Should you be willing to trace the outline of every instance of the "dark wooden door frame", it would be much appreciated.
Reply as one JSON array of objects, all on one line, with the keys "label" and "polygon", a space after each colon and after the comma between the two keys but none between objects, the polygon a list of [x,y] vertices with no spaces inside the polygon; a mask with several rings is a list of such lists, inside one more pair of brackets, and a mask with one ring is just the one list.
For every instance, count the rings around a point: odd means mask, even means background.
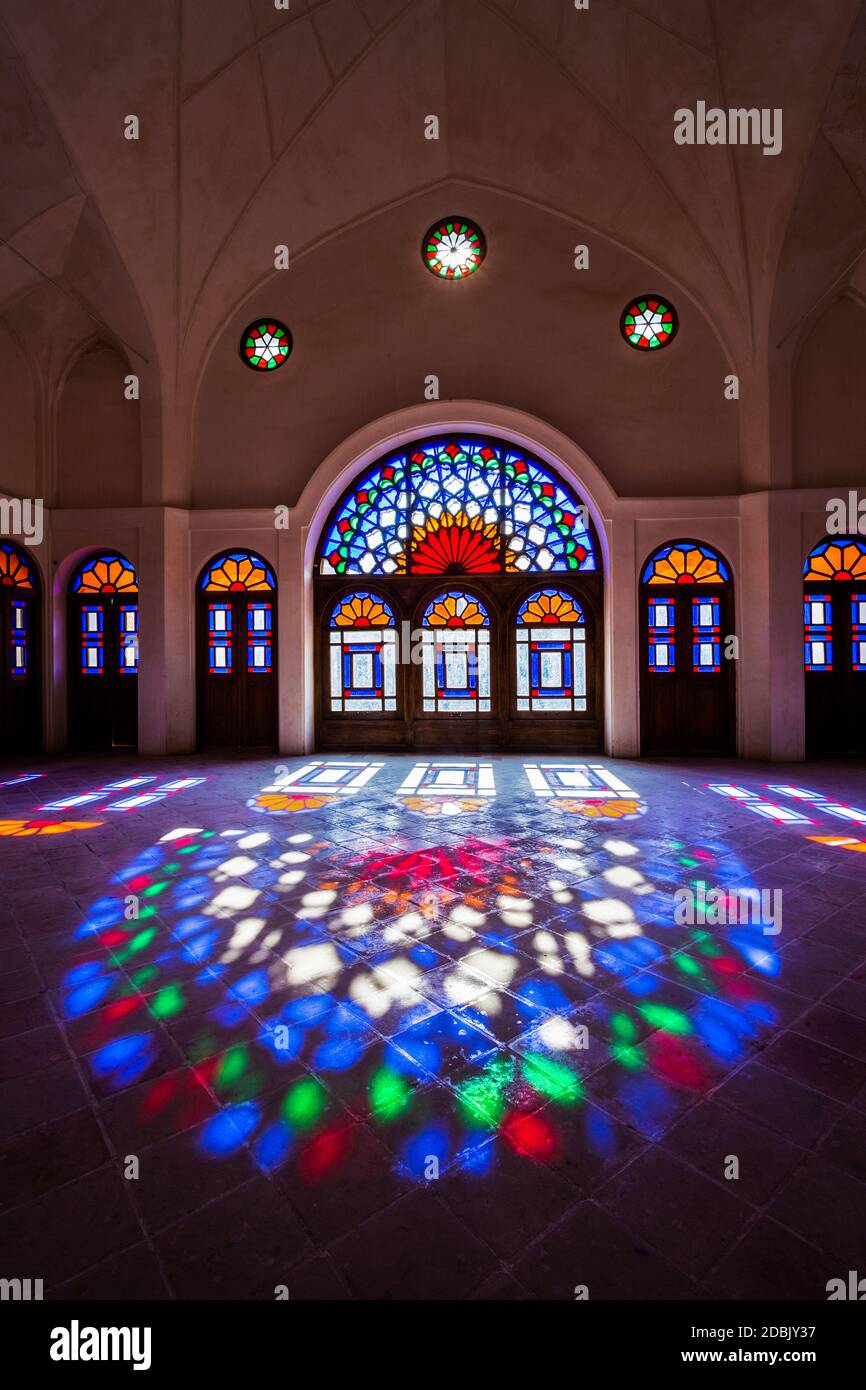
[{"label": "dark wooden door frame", "polygon": [[829,579],[820,581],[807,580],[803,586],[804,603],[811,596],[829,594],[832,604],[833,671],[827,672],[804,672],[806,757],[866,757],[866,722],[862,719],[866,702],[866,672],[860,673],[853,670],[851,604],[855,592],[866,593],[866,581]]},{"label": "dark wooden door frame", "polygon": [[[41,590],[37,587],[31,590],[4,587],[0,592],[0,641],[3,651],[0,698],[0,752],[36,752],[42,748],[42,615]],[[12,603],[24,603],[27,616],[28,673],[23,679],[15,680],[12,674]],[[34,577],[34,585],[38,585],[32,561],[28,558],[28,566]]]},{"label": "dark wooden door frame", "polygon": [[[246,749],[260,751],[276,751],[278,739],[278,697],[279,683],[278,604],[277,589],[224,591],[204,590],[196,585],[195,657],[196,667],[196,746],[199,751],[217,748]],[[208,669],[208,604],[221,602],[230,603],[232,612],[232,673],[229,679],[232,690],[234,741],[228,745],[209,741],[206,729],[206,681],[226,678],[210,676]],[[269,602],[271,606],[271,673],[252,676],[247,670],[247,605],[256,602]],[[273,735],[265,743],[245,742],[244,736],[248,723],[248,683],[252,680],[267,680],[271,689],[269,719]]]},{"label": "dark wooden door frame", "polygon": [[[135,607],[140,615],[139,593],[128,594],[96,592],[67,594],[67,740],[70,748],[85,751],[135,751],[138,745],[138,673],[121,675],[119,669],[121,638],[119,623],[121,607]],[[78,701],[87,699],[88,679],[82,675],[80,666],[81,636],[80,619],[82,608],[101,605],[103,612],[103,675],[91,679],[102,682],[100,692],[105,709],[104,718],[107,722],[95,737],[86,737],[87,722],[78,707]],[[124,722],[129,723],[130,742],[122,742],[115,738],[120,733]],[[123,701],[129,701],[133,708],[125,710]]]},{"label": "dark wooden door frame", "polygon": [[[411,575],[397,577],[318,576],[314,585],[316,748],[334,751],[502,752],[601,753],[603,746],[604,714],[604,578],[600,572],[531,574]],[[388,602],[394,613],[400,647],[406,633],[418,632],[426,606],[441,592],[460,591],[478,597],[490,616],[491,652],[491,714],[465,715],[425,714],[421,708],[422,668],[397,662],[397,714],[334,715],[330,712],[329,617],[335,604],[357,590],[373,592]],[[528,595],[546,588],[560,588],[580,601],[586,619],[588,708],[586,714],[559,715],[516,711],[516,671],[515,614]]]},{"label": "dark wooden door frame", "polygon": [[[735,611],[733,582],[710,585],[647,584],[640,581],[638,588],[638,606],[640,678],[640,756],[736,756],[736,678],[735,661],[725,658],[725,640],[732,632]],[[721,671],[719,675],[694,673],[692,660],[693,627],[691,612],[692,601],[702,595],[720,599]],[[711,751],[693,747],[688,738],[689,708],[692,698],[700,693],[703,682],[724,682],[724,727],[720,732],[718,747]],[[649,671],[648,604],[651,599],[673,600],[675,609],[676,671],[668,673]],[[675,714],[675,723],[680,735],[678,741],[659,740],[658,731],[651,727],[655,700],[654,689],[671,688]]]}]

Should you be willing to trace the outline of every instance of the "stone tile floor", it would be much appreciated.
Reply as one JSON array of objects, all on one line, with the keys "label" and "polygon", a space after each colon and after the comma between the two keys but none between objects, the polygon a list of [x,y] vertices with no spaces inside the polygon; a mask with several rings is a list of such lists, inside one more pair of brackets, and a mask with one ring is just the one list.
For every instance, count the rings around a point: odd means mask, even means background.
[{"label": "stone tile floor", "polygon": [[[272,1298],[279,1284],[294,1298],[571,1298],[580,1284],[595,1298],[826,1298],[826,1280],[866,1266],[866,859],[866,826],[831,813],[833,801],[865,807],[866,775],[854,766],[595,762],[616,773],[634,794],[599,800],[535,796],[519,758],[492,758],[496,798],[401,801],[396,792],[416,760],[389,757],[356,795],[335,795],[313,810],[277,788],[271,760],[57,760],[7,768],[0,791],[0,1275],[43,1278],[49,1298]],[[782,890],[782,929],[774,935],[759,924],[675,923],[676,890],[699,882],[714,888]],[[812,822],[777,824],[708,786],[730,782]],[[129,777],[152,779],[66,808],[37,808]],[[112,805],[186,776],[206,779],[123,810]],[[765,787],[788,782],[825,798],[807,801]],[[44,775],[8,786],[24,770]]]}]

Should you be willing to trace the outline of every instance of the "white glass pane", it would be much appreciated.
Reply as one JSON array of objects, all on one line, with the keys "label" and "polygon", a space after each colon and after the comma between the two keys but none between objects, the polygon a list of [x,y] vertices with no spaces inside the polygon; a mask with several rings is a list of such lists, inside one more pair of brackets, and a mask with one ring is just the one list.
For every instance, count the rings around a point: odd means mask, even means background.
[{"label": "white glass pane", "polygon": [[812,664],[822,665],[826,663],[825,648],[825,643],[822,641],[814,641],[812,644]]},{"label": "white glass pane", "polygon": [[699,606],[699,625],[705,627],[713,626],[713,605],[710,603],[701,603]]},{"label": "white glass pane", "polygon": [[425,638],[423,653],[423,692],[425,699],[425,709],[434,708],[433,704],[428,705],[427,700],[435,696],[435,648],[432,641]]},{"label": "white glass pane", "polygon": [[491,693],[490,674],[490,650],[488,645],[482,645],[478,652],[478,663],[477,684],[478,694],[482,701],[481,708],[489,710],[490,706],[489,699]]},{"label": "white glass pane", "polygon": [[[541,686],[546,689],[553,688],[558,689],[562,687],[562,654],[557,651],[547,651],[541,653],[540,668]],[[541,704],[540,708],[545,707]]]},{"label": "white glass pane", "polygon": [[[587,694],[586,671],[586,643],[582,640],[576,640],[573,647],[574,657],[574,695],[583,697]],[[584,631],[580,629],[581,639]]]},{"label": "white glass pane", "polygon": [[334,699],[342,696],[341,653],[339,647],[332,646],[330,650],[331,682],[331,694]]},{"label": "white glass pane", "polygon": [[353,653],[352,660],[352,683],[354,688],[369,689],[373,687],[373,653],[366,653]]},{"label": "white glass pane", "polygon": [[444,655],[445,681],[446,688],[450,690],[462,690],[468,688],[469,681],[468,674],[468,658],[465,652],[446,651]]},{"label": "white glass pane", "polygon": [[[527,645],[519,645],[517,649],[517,690],[519,698],[528,696],[530,687],[529,680],[529,650]],[[518,708],[528,708],[527,703],[518,698]]]},{"label": "white glass pane", "polygon": [[533,708],[537,711],[541,712],[562,711],[570,712],[572,707],[571,698],[545,697],[539,697],[533,700]]}]

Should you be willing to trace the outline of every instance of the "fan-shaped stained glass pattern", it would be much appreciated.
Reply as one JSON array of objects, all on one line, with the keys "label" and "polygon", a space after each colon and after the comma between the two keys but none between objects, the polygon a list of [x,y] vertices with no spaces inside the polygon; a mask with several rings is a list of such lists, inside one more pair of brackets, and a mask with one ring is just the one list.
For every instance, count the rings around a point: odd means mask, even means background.
[{"label": "fan-shaped stained glass pattern", "polygon": [[546,589],[535,593],[525,600],[517,614],[517,623],[531,626],[582,623],[585,617],[577,600],[561,590],[553,589]]},{"label": "fan-shaped stained glass pattern", "polygon": [[291,353],[293,344],[292,337],[286,326],[276,320],[258,320],[248,326],[242,335],[240,343],[240,354],[243,360],[253,371],[273,371],[285,363]]},{"label": "fan-shaped stained glass pattern", "polygon": [[438,277],[450,280],[464,279],[476,271],[482,262],[486,253],[485,237],[477,225],[463,218],[451,217],[435,224],[427,231],[422,248],[422,255],[427,268]]},{"label": "fan-shaped stained glass pattern", "polygon": [[331,628],[362,628],[395,626],[394,614],[389,604],[375,595],[365,592],[356,592],[341,600],[334,608],[330,622]]},{"label": "fan-shaped stained glass pattern", "polygon": [[726,563],[712,548],[693,542],[679,541],[660,548],[650,559],[643,572],[643,582],[652,585],[665,585],[720,584],[729,582],[730,574]]},{"label": "fan-shaped stained glass pattern", "polygon": [[94,594],[136,594],[138,590],[137,576],[134,568],[125,557],[114,553],[102,553],[88,559],[77,571],[71,585],[71,593]]},{"label": "fan-shaped stained glass pattern", "polygon": [[866,579],[866,541],[848,537],[824,540],[811,551],[804,567],[804,580],[817,582],[862,580]]},{"label": "fan-shaped stained glass pattern", "polygon": [[207,592],[252,592],[271,591],[276,588],[275,577],[269,565],[257,554],[243,550],[222,553],[209,563],[202,576],[199,587]]},{"label": "fan-shaped stained glass pattern", "polygon": [[458,592],[449,592],[438,596],[428,605],[423,617],[422,626],[433,628],[464,628],[489,627],[489,616],[485,607],[481,602],[470,595]]},{"label": "fan-shaped stained glass pattern", "polygon": [[22,553],[14,546],[3,541],[0,545],[0,586],[31,592],[35,590],[36,586],[33,571]]},{"label": "fan-shaped stained glass pattern", "polygon": [[514,444],[477,437],[454,437],[412,444],[369,469],[346,497],[323,535],[319,573],[376,575],[594,571],[599,567],[585,506],[540,462]]},{"label": "fan-shaped stained glass pattern", "polygon": [[629,304],[621,315],[621,330],[624,338],[633,347],[640,350],[653,350],[665,347],[675,336],[678,325],[678,318],[672,305],[656,295],[643,295]]}]

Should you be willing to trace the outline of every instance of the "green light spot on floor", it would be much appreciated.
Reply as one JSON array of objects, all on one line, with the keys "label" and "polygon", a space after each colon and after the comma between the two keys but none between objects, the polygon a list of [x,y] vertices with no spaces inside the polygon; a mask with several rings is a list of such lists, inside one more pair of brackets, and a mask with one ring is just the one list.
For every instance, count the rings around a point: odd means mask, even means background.
[{"label": "green light spot on floor", "polygon": [[141,990],[158,977],[159,972],[156,966],[143,967],[130,976],[131,982],[136,989]]},{"label": "green light spot on floor", "polygon": [[673,960],[677,968],[683,973],[690,976],[701,976],[703,973],[702,968],[698,962],[694,961],[691,957],[679,953],[673,956]]},{"label": "green light spot on floor", "polygon": [[636,1046],[622,1045],[614,1045],[611,1049],[612,1056],[625,1070],[635,1071],[639,1070],[646,1064],[640,1048]]},{"label": "green light spot on floor", "polygon": [[456,1088],[459,1109],[464,1122],[471,1128],[496,1129],[505,1111],[506,1105],[501,1086],[495,1081],[483,1075],[479,1075],[468,1079],[458,1084]]},{"label": "green light spot on floor", "polygon": [[158,896],[164,892],[169,886],[169,880],[164,880],[157,883],[149,885],[146,889],[143,890],[141,896],[146,898],[150,898]]},{"label": "green light spot on floor", "polygon": [[645,1020],[651,1026],[676,1035],[683,1035],[691,1033],[693,1029],[691,1022],[686,1015],[679,1011],[660,1004],[646,1003],[638,1006],[638,1011]]},{"label": "green light spot on floor", "polygon": [[530,1086],[541,1094],[564,1104],[574,1104],[583,1097],[583,1087],[580,1078],[567,1067],[542,1054],[530,1054],[523,1058],[522,1070],[524,1078]]},{"label": "green light spot on floor", "polygon": [[248,1050],[246,1045],[240,1044],[229,1049],[220,1060],[214,1079],[215,1085],[220,1086],[227,1086],[235,1084],[246,1070],[248,1065]]},{"label": "green light spot on floor", "polygon": [[325,1108],[327,1095],[323,1085],[311,1076],[298,1081],[287,1093],[282,1104],[282,1115],[286,1122],[300,1128],[306,1128],[315,1123]]},{"label": "green light spot on floor", "polygon": [[404,1112],[411,1102],[412,1089],[406,1079],[388,1067],[382,1067],[373,1074],[370,1080],[368,1093],[371,1111],[378,1120],[391,1120]]},{"label": "green light spot on floor", "polygon": [[185,1008],[185,1000],[181,989],[176,983],[165,987],[159,991],[150,1002],[149,1006],[151,1014],[158,1018],[166,1018],[175,1016]]},{"label": "green light spot on floor", "polygon": [[631,1017],[621,1012],[611,1015],[610,1024],[612,1035],[620,1042],[631,1042],[635,1040],[637,1033],[636,1025]]}]

